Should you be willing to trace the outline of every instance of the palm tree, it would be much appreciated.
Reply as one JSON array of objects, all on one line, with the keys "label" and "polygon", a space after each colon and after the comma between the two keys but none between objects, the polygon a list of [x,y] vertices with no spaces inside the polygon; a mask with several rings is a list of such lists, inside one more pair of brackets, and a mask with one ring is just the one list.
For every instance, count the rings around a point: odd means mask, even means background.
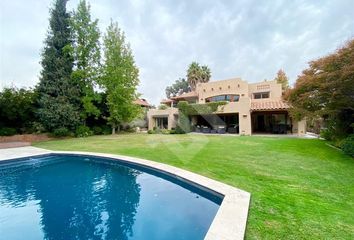
[{"label": "palm tree", "polygon": [[209,81],[211,77],[211,72],[207,65],[201,66],[196,62],[192,62],[189,66],[188,70],[187,71],[187,79],[192,91],[196,90],[196,86],[198,83],[202,83],[209,82]]}]

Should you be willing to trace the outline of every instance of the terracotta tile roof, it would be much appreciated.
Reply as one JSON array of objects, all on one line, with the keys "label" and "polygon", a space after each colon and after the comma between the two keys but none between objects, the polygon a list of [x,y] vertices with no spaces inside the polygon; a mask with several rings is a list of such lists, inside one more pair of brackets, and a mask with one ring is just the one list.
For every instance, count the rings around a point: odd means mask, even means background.
[{"label": "terracotta tile roof", "polygon": [[173,102],[173,100],[169,99],[163,99],[159,102],[162,104],[169,103]]},{"label": "terracotta tile roof", "polygon": [[142,106],[148,107],[151,105],[144,99],[138,99],[133,102],[136,104]]},{"label": "terracotta tile roof", "polygon": [[289,105],[285,102],[281,100],[271,100],[267,101],[252,101],[251,104],[251,110],[281,110],[288,109],[289,107]]},{"label": "terracotta tile roof", "polygon": [[191,98],[198,97],[198,94],[195,92],[194,91],[190,92],[184,93],[178,96],[173,97],[170,99],[178,99]]}]

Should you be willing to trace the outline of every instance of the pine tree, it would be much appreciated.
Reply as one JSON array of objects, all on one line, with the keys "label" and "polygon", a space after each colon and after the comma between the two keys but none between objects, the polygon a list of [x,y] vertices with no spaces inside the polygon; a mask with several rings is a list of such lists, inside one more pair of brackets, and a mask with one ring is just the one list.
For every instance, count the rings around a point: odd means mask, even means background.
[{"label": "pine tree", "polygon": [[66,10],[66,6],[67,0],[56,0],[53,7],[50,11],[50,24],[46,39],[41,62],[42,68],[40,82],[38,86],[39,98],[39,106],[38,115],[40,120],[47,130],[52,131],[57,128],[63,127],[71,129],[75,128],[79,121],[78,103],[80,102],[78,88],[71,80],[71,76],[73,64],[73,59],[71,54],[72,50],[70,37],[71,35],[69,24],[69,15]]},{"label": "pine tree", "polygon": [[81,101],[81,116],[83,120],[92,115],[96,117],[100,116],[100,111],[94,103],[100,101],[99,94],[95,93],[94,88],[97,82],[99,76],[100,56],[100,42],[99,44],[100,33],[98,27],[98,20],[91,20],[90,5],[85,0],[81,0],[78,5],[77,10],[73,12],[71,23],[73,42],[74,72],[73,70],[72,76],[73,80],[78,83],[80,89]]},{"label": "pine tree", "polygon": [[138,79],[139,71],[135,64],[134,58],[130,46],[125,41],[125,35],[119,28],[117,23],[112,22],[108,28],[103,40],[104,44],[104,58],[103,71],[101,81],[101,86],[105,91],[107,95],[107,103],[109,111],[109,115],[107,119],[112,128],[112,134],[114,134],[117,127],[119,132],[119,129],[120,124],[132,121],[139,113],[140,108],[132,102],[137,98],[136,88],[139,83],[139,77]]},{"label": "pine tree", "polygon": [[276,82],[282,85],[282,90],[284,91],[288,89],[289,87],[288,77],[286,76],[285,72],[281,69],[277,72],[277,76],[274,80],[278,81]]}]

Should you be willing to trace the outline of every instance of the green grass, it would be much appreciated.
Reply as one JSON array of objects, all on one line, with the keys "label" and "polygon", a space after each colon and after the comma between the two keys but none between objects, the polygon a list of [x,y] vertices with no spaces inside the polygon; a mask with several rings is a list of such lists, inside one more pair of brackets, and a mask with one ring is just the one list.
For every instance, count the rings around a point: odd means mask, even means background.
[{"label": "green grass", "polygon": [[60,140],[36,143],[35,146],[53,150],[74,150],[120,154],[139,157],[169,164],[206,176],[247,191],[251,193],[251,202],[246,234],[246,239],[354,239],[354,160],[341,152],[326,145],[324,141],[311,139],[280,138],[264,137],[240,137],[193,135],[161,135],[132,134],[112,136],[98,136],[81,139]]}]

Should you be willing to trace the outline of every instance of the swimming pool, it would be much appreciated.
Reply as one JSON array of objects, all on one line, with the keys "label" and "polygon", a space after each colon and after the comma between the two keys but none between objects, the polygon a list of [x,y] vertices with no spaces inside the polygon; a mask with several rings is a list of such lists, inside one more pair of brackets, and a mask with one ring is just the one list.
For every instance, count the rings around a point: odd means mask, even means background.
[{"label": "swimming pool", "polygon": [[0,162],[0,239],[35,239],[165,239],[203,239],[207,232],[218,210],[223,199],[222,195],[167,173],[143,166],[101,157],[79,155],[52,154]]}]

